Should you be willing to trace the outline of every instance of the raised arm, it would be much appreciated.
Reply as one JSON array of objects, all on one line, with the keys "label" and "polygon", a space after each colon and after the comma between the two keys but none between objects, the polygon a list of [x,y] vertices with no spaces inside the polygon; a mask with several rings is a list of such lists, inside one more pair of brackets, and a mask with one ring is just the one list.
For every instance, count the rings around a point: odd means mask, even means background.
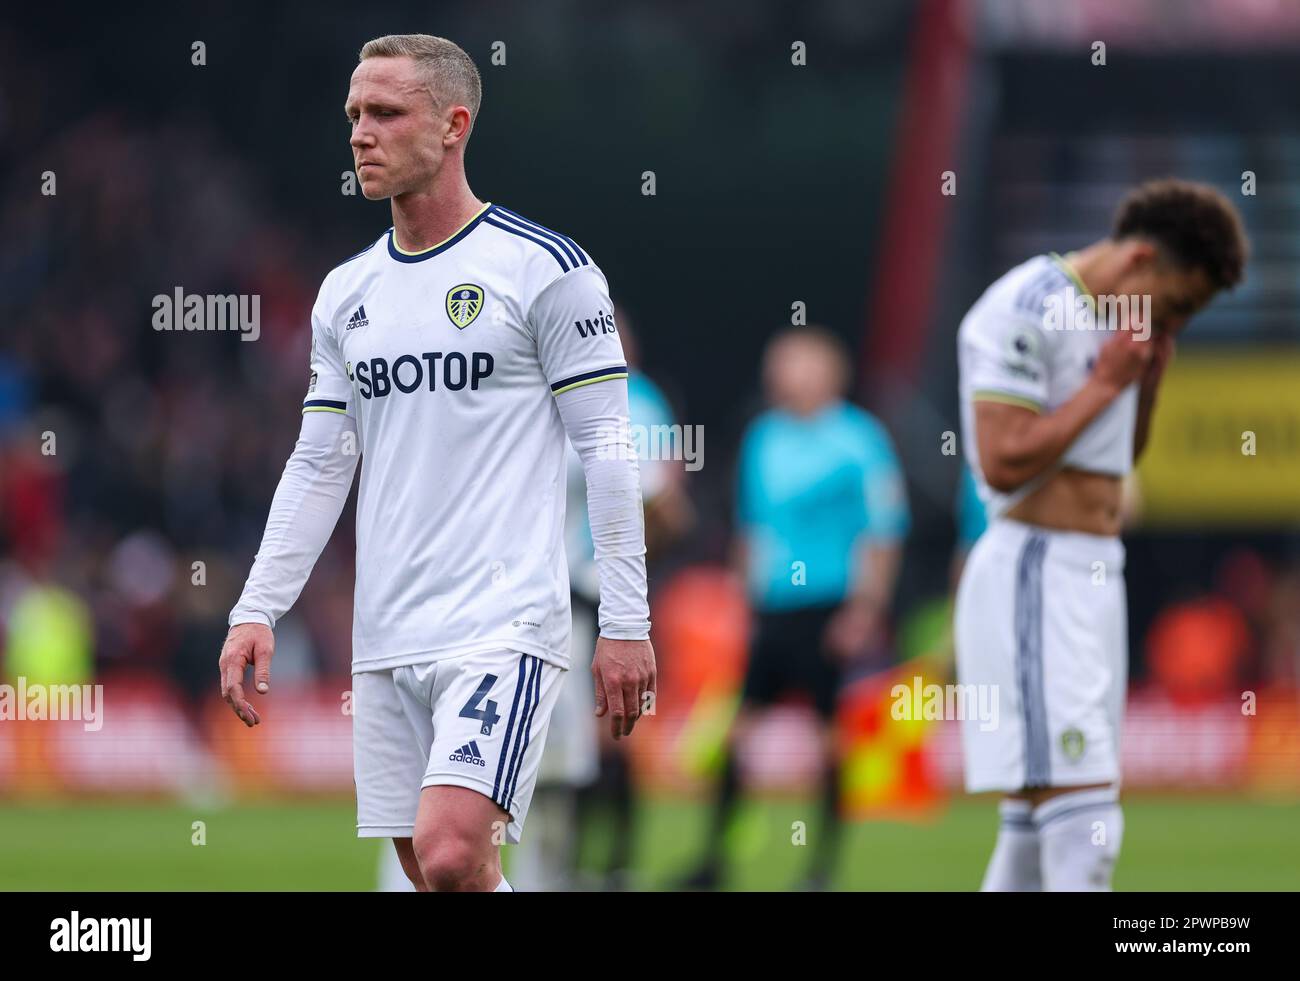
[{"label": "raised arm", "polygon": [[1054,465],[1084,429],[1131,383],[1141,376],[1152,356],[1152,346],[1131,331],[1121,331],[1103,346],[1088,380],[1068,401],[1049,413],[1038,403],[1017,393],[977,387],[974,396],[975,427],[980,469],[991,488],[1005,493],[1016,489]]}]

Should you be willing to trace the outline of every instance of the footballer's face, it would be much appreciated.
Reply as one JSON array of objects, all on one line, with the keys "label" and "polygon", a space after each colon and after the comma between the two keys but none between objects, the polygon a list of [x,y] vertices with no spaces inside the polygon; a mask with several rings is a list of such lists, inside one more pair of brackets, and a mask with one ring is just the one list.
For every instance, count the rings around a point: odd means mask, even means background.
[{"label": "footballer's face", "polygon": [[1208,275],[1201,268],[1181,269],[1171,266],[1158,274],[1153,294],[1152,307],[1153,326],[1158,333],[1176,335],[1185,328],[1192,316],[1205,307],[1216,294]]},{"label": "footballer's face", "polygon": [[460,107],[463,118],[456,120],[456,106],[439,113],[425,81],[412,59],[404,57],[373,57],[361,62],[353,73],[345,109],[351,128],[351,145],[362,194],[371,201],[427,190],[441,167],[448,148],[448,134],[464,139],[465,132],[454,133],[457,121],[467,126],[469,112]]},{"label": "footballer's face", "polygon": [[1199,267],[1182,267],[1154,252],[1143,261],[1131,263],[1127,266],[1115,293],[1126,295],[1150,295],[1153,333],[1174,336],[1184,329],[1192,316],[1209,303],[1215,292],[1208,275]]}]

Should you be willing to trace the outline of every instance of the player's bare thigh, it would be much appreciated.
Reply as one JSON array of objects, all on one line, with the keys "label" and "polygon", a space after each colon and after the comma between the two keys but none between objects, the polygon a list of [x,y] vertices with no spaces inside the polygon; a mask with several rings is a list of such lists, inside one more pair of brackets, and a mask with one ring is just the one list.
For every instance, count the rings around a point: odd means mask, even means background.
[{"label": "player's bare thigh", "polygon": [[435,785],[422,789],[417,814],[412,849],[417,867],[429,891],[493,891],[502,879],[499,846],[510,814],[489,797],[475,790],[454,785]]}]

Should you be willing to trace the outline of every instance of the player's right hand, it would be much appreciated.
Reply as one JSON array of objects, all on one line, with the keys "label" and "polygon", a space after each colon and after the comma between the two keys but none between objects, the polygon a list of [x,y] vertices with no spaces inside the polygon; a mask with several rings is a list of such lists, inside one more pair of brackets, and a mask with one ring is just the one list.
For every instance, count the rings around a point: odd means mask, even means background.
[{"label": "player's right hand", "polygon": [[1102,346],[1093,369],[1093,377],[1119,392],[1143,377],[1155,353],[1155,345],[1150,336],[1140,340],[1140,332],[1125,329],[1120,331]]},{"label": "player's right hand", "polygon": [[244,694],[243,681],[246,668],[251,664],[254,668],[254,684],[260,695],[269,693],[271,659],[274,651],[274,637],[271,628],[259,623],[241,623],[231,627],[224,644],[219,660],[221,695],[244,724],[250,727],[260,724],[260,717]]}]

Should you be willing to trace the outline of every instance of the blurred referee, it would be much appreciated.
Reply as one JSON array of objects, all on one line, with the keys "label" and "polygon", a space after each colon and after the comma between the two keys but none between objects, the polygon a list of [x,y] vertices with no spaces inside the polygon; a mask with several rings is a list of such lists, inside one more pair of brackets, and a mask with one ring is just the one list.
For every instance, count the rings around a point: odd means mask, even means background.
[{"label": "blurred referee", "polygon": [[702,889],[716,888],[721,880],[723,843],[742,785],[736,755],[762,711],[786,695],[797,694],[810,701],[820,723],[822,823],[808,836],[811,854],[805,889],[827,888],[839,837],[839,765],[833,722],[844,667],[877,647],[893,592],[903,539],[909,523],[903,476],[886,430],[872,415],[844,400],[850,374],[848,355],[841,342],[827,330],[811,326],[784,330],[769,343],[764,355],[764,383],[770,408],[751,422],[742,439],[739,462],[735,566],[746,581],[755,618],[751,650],[737,717],[730,733],[705,856],[684,886]]}]

